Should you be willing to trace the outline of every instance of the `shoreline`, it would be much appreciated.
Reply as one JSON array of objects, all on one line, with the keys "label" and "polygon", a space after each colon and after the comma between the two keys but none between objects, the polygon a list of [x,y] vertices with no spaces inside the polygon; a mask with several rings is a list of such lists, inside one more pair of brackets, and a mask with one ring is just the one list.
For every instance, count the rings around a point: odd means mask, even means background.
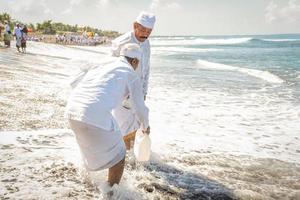
[{"label": "shoreline", "polygon": [[[92,46],[107,45],[111,44],[111,41],[116,38],[114,37],[103,36],[87,37],[82,35],[76,34],[69,34],[65,35],[65,39],[63,40],[62,41],[59,37],[62,35],[53,35],[41,34],[27,33],[29,34],[26,36],[27,40],[26,38],[27,41],[42,42],[48,44],[55,44],[67,46]],[[0,40],[1,44],[0,43],[1,47],[3,42],[3,37],[1,34]],[[16,41],[14,36],[11,41]]]}]

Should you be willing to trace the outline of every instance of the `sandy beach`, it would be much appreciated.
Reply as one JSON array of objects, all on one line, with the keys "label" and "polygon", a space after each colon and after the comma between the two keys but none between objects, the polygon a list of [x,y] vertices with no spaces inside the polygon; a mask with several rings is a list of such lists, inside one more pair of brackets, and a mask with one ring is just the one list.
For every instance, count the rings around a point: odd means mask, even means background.
[{"label": "sandy beach", "polygon": [[[59,45],[29,42],[28,54],[18,54],[14,48],[8,49],[0,49],[0,78],[1,82],[0,95],[0,106],[1,110],[0,123],[0,199],[105,199],[105,194],[108,190],[105,184],[106,171],[89,173],[85,171],[80,160],[80,156],[75,139],[64,117],[64,110],[69,92],[68,83],[70,77],[78,67],[68,53],[72,55],[77,54],[90,59],[105,56],[106,46],[101,49],[82,49],[74,47],[63,47]],[[132,150],[127,155],[124,176],[120,185],[113,188],[115,195],[113,199],[205,199],[217,199],[221,200],[232,199],[262,199],[288,199],[295,200],[300,199],[300,163],[264,156],[256,156],[219,152],[209,148],[196,148],[192,150],[184,148],[180,144],[185,142],[178,139],[170,140],[166,136],[162,136],[162,132],[170,133],[161,128],[162,120],[156,117],[161,115],[157,106],[160,99],[152,95],[158,90],[152,89],[149,95],[148,103],[153,111],[152,125],[153,129],[151,136],[153,142],[151,159],[149,163],[142,164],[135,161]],[[218,136],[203,136],[203,140],[214,139]],[[294,141],[299,144],[299,138],[295,136]],[[299,152],[292,151],[298,156]],[[275,148],[269,145],[270,149]]]}]

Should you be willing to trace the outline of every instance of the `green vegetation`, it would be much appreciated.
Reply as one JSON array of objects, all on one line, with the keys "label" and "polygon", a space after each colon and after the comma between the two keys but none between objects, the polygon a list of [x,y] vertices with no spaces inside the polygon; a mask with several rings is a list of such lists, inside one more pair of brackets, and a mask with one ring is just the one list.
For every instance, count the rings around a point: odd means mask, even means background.
[{"label": "green vegetation", "polygon": [[0,12],[0,23],[4,24],[4,20],[8,22],[11,28],[13,28],[13,25],[18,22],[25,25],[34,32],[45,34],[53,35],[54,34],[62,34],[66,32],[78,33],[82,33],[85,31],[91,33],[92,35],[97,33],[100,36],[116,37],[120,35],[119,33],[115,31],[111,31],[103,30],[87,26],[79,27],[76,23],[76,25],[63,24],[63,23],[56,22],[52,22],[52,20],[47,20],[41,23],[38,23],[35,25],[31,23],[27,24],[16,20],[12,18],[11,17],[8,13],[5,13],[1,14]]}]

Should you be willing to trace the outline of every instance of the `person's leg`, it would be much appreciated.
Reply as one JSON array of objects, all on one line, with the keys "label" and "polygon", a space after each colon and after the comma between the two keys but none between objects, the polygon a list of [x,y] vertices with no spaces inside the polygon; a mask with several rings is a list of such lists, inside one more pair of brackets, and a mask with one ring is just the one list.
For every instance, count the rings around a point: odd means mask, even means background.
[{"label": "person's leg", "polygon": [[16,39],[16,43],[17,51],[20,52],[22,51],[20,51],[21,45],[21,39],[19,38]]},{"label": "person's leg", "polygon": [[120,181],[123,174],[125,162],[125,156],[120,162],[113,166],[114,167],[109,168],[108,175],[108,182],[111,187],[115,184],[119,184]]},{"label": "person's leg", "polygon": [[134,143],[136,131],[134,131],[124,136],[123,138],[126,148],[126,150],[130,150],[131,148],[131,144]]}]

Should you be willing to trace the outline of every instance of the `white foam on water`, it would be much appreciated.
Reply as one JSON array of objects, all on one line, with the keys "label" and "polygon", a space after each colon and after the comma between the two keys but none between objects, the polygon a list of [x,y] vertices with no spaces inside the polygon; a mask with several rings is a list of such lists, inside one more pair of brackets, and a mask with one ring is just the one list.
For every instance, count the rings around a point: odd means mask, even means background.
[{"label": "white foam on water", "polygon": [[200,60],[197,60],[198,67],[203,69],[214,70],[234,71],[235,71],[249,75],[254,77],[259,78],[268,82],[273,83],[283,83],[284,81],[284,80],[277,76],[271,73],[271,72],[254,69],[243,68],[239,67],[233,66],[217,63],[207,61],[199,59]]},{"label": "white foam on water", "polygon": [[167,54],[174,53],[197,53],[214,52],[223,51],[222,49],[208,48],[194,48],[176,47],[153,47],[151,50],[153,54],[158,54],[162,53],[162,52]]},{"label": "white foam on water", "polygon": [[295,130],[299,130],[297,123],[297,118],[299,118],[299,105],[295,105],[287,99],[281,99],[280,94],[268,94],[268,87],[255,91],[247,91],[237,95],[233,93],[227,93],[227,88],[217,90],[212,88],[208,90],[203,86],[203,89],[186,90],[182,93],[182,88],[164,88],[154,85],[149,92],[149,96],[147,101],[151,110],[151,119],[150,124],[152,132],[151,136],[154,141],[157,152],[168,152],[171,154],[176,154],[181,152],[169,152],[168,148],[164,149],[162,144],[175,144],[175,146],[181,146],[190,151],[198,149],[203,149],[210,150],[214,152],[226,152],[250,155],[257,157],[269,157],[281,159],[287,161],[300,162],[300,155],[297,155],[297,134]]},{"label": "white foam on water", "polygon": [[106,55],[110,55],[111,51],[111,47],[109,46],[70,46],[70,47],[78,49],[85,51],[86,50],[92,52],[94,52]]},{"label": "white foam on water", "polygon": [[[16,154],[13,158],[6,160],[5,164],[1,165],[1,170],[10,172],[1,175],[1,181],[5,181],[12,182],[18,189],[8,194],[4,194],[5,188],[0,187],[0,195],[4,195],[7,197],[25,199],[29,197],[43,199],[60,199],[76,193],[77,198],[83,199],[86,194],[93,196],[97,199],[107,199],[105,194],[112,190],[114,194],[111,199],[143,199],[142,195],[136,191],[135,185],[140,181],[131,178],[132,174],[125,171],[123,180],[120,185],[116,185],[111,189],[107,183],[107,170],[95,172],[90,172],[85,169],[81,157],[79,148],[74,135],[71,130],[65,129],[46,129],[48,130],[24,131],[6,131],[0,132],[1,140],[0,138],[1,158],[9,158],[9,152]],[[80,188],[86,189],[89,188],[89,190],[81,190]],[[48,191],[44,191],[46,187]],[[144,173],[142,172],[134,172],[137,173]],[[23,183],[26,179],[26,184]],[[20,170],[22,173],[18,174]],[[10,178],[11,176],[15,179]]]},{"label": "white foam on water", "polygon": [[300,41],[300,39],[262,39],[260,40],[271,42],[289,42]]},{"label": "white foam on water", "polygon": [[236,44],[245,43],[250,41],[254,38],[249,37],[245,37],[243,38],[236,38],[218,39],[206,39],[198,38],[191,40],[171,40],[173,41],[163,40],[161,41],[157,40],[151,41],[151,44],[154,45],[159,46],[167,46],[186,45],[225,45]]},{"label": "white foam on water", "polygon": [[195,39],[195,37],[193,36],[188,37],[184,36],[178,36],[174,37],[175,36],[171,37],[153,37],[149,38],[152,40],[150,41],[154,41],[157,40],[155,41],[161,40],[159,41],[164,40],[176,40],[191,39]]},{"label": "white foam on water", "polygon": [[[36,42],[28,42],[28,46],[27,53],[32,54],[56,57],[58,58],[62,58],[74,60],[83,60],[86,62],[91,62],[95,63],[100,62],[103,57],[107,56],[106,54],[107,50],[105,49],[101,52],[95,48],[93,52],[89,47],[77,47],[60,45],[52,44],[47,44]],[[90,50],[90,51],[85,51],[81,49],[83,49]]]}]

